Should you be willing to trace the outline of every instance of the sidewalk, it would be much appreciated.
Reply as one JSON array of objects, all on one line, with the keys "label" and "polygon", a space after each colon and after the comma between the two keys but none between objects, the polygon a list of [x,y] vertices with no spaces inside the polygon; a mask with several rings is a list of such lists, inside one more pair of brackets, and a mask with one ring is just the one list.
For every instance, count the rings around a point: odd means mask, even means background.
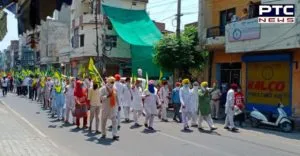
[{"label": "sidewalk", "polygon": [[57,156],[62,155],[56,145],[49,140],[46,136],[36,130],[28,124],[19,116],[13,112],[4,104],[0,100],[0,156]]}]

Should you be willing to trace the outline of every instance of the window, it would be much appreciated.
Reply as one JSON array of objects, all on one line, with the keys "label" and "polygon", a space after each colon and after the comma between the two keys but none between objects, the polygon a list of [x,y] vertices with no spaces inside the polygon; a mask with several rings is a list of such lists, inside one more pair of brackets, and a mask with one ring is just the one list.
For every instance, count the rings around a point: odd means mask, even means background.
[{"label": "window", "polygon": [[250,1],[249,4],[248,8],[249,18],[255,18],[259,16],[259,4],[260,6],[261,2],[256,2]]},{"label": "window", "polygon": [[230,8],[232,9],[228,9],[226,10],[220,11],[220,34],[223,35],[225,34],[225,27],[227,23],[230,23],[232,16],[235,15],[236,9],[234,8]]},{"label": "window", "polygon": [[84,34],[80,35],[80,47],[83,47],[84,45]]},{"label": "window", "polygon": [[117,46],[117,36],[115,35],[106,35],[106,43],[105,41],[106,46],[112,46],[114,48],[118,47]]}]

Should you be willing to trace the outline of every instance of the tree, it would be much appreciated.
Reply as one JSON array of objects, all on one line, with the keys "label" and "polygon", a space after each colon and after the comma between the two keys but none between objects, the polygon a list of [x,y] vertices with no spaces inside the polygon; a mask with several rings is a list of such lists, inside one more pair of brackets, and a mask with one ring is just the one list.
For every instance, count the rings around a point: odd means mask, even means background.
[{"label": "tree", "polygon": [[169,71],[173,71],[176,69],[182,72],[180,76],[190,77],[189,69],[197,69],[201,72],[207,64],[208,58],[208,52],[205,50],[197,50],[196,46],[197,47],[199,43],[198,38],[198,33],[195,27],[191,26],[186,28],[185,30],[181,35],[180,40],[176,38],[176,34],[170,34],[165,36],[155,45],[154,62],[158,65],[164,70]]}]

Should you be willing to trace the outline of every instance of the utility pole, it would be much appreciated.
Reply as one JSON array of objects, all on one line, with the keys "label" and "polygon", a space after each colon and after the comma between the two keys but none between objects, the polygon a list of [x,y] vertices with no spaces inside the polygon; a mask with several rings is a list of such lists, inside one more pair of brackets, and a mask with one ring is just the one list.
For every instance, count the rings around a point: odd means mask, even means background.
[{"label": "utility pole", "polygon": [[97,59],[96,58],[97,62],[97,66],[99,66],[96,68],[100,69],[100,64],[99,60],[100,62],[99,56],[100,58],[99,49],[99,41],[98,26],[98,11],[99,5],[98,7],[99,3],[98,2],[100,1],[96,0],[94,1],[96,1],[95,14],[95,18],[96,32],[96,45]]},{"label": "utility pole", "polygon": [[177,22],[176,33],[177,38],[180,40],[180,32],[181,18],[182,14],[181,13],[181,0],[177,0],[177,16],[176,14],[177,18]]}]

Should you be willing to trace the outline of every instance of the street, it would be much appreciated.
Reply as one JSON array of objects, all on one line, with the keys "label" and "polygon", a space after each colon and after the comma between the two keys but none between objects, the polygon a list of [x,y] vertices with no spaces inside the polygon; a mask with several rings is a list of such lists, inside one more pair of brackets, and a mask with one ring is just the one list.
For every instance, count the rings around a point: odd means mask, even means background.
[{"label": "street", "polygon": [[[203,133],[194,128],[192,133],[186,133],[181,131],[183,125],[172,122],[163,123],[156,119],[154,127],[157,131],[153,133],[149,133],[142,127],[136,129],[132,129],[130,124],[122,124],[120,132],[120,140],[115,142],[110,139],[101,140],[99,135],[89,134],[87,130],[74,131],[75,126],[66,127],[63,123],[55,121],[48,116],[47,111],[41,110],[40,105],[31,101],[24,97],[18,97],[11,93],[7,97],[1,97],[1,101],[15,112],[20,115],[14,113],[7,110],[7,112],[17,118],[26,118],[22,125],[31,125],[32,131],[35,130],[35,135],[44,135],[59,149],[57,155],[98,155],[105,154],[111,156],[117,156],[121,155],[130,156],[148,156],[152,155],[165,156],[183,156],[181,155],[190,156],[200,155],[207,156],[217,156],[219,155],[234,156],[260,155],[265,156],[269,155],[276,156],[300,156],[300,136],[298,132],[288,134],[272,130],[254,129],[240,129],[240,133],[233,133],[223,129],[222,123],[215,123],[219,129],[213,133]],[[4,149],[9,146],[6,137],[1,137],[0,149]],[[30,143],[31,149],[40,148],[37,140],[34,144]],[[6,150],[0,150],[0,156],[9,155]],[[7,135],[14,136],[19,134],[11,130]],[[5,118],[1,118],[1,122],[7,122],[6,126],[10,121]],[[51,154],[46,151],[43,155]],[[12,155],[25,155],[21,153]],[[18,146],[14,146],[10,148],[18,148]],[[4,113],[3,108],[0,115]],[[110,132],[107,137],[111,137]],[[47,144],[43,146],[53,146]],[[31,154],[35,156],[40,154]]]}]

